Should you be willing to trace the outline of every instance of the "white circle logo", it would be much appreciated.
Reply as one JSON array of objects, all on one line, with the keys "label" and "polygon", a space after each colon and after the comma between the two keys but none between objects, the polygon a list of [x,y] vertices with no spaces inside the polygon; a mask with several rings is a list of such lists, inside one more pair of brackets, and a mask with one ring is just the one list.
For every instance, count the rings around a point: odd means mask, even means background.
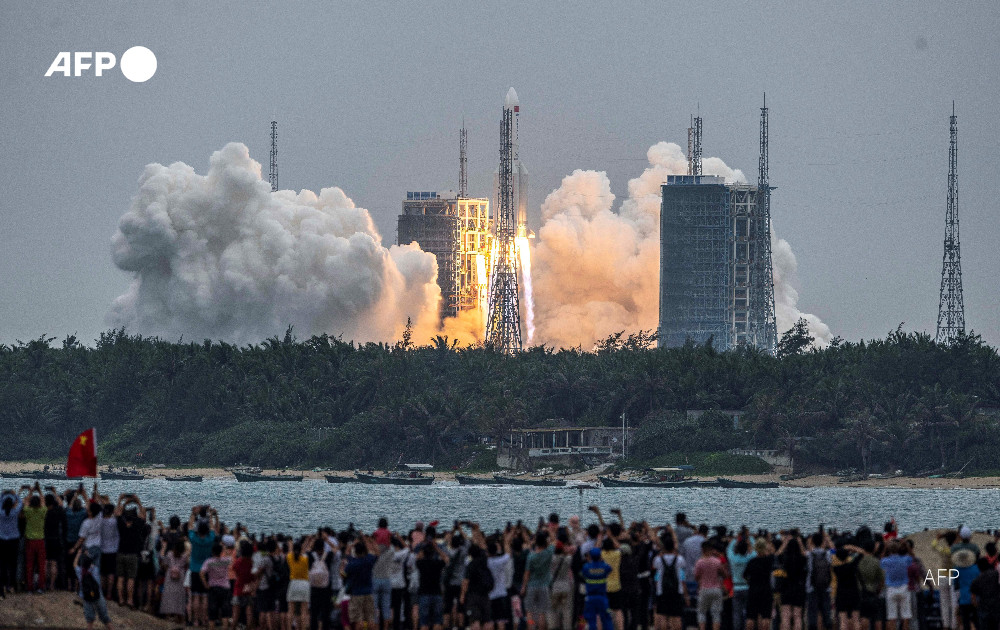
[{"label": "white circle logo", "polygon": [[120,68],[125,77],[133,82],[144,82],[151,78],[155,73],[157,68],[157,60],[153,52],[149,49],[143,46],[134,46],[125,51],[120,60]]}]

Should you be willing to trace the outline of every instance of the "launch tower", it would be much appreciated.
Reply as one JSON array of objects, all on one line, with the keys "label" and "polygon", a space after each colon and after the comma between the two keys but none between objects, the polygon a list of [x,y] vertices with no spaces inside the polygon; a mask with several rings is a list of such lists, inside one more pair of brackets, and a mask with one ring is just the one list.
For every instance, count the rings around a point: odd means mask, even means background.
[{"label": "launch tower", "polygon": [[486,345],[499,351],[512,354],[522,350],[518,281],[518,266],[515,240],[518,235],[519,225],[518,209],[514,201],[513,165],[514,159],[514,120],[520,108],[516,92],[511,87],[505,98],[501,126],[500,161],[498,176],[498,189],[495,219],[495,235],[496,261],[491,273],[486,334]]},{"label": "launch tower", "polygon": [[957,119],[953,103],[953,110],[950,120],[950,133],[948,187],[946,213],[946,229],[944,241],[944,251],[936,339],[940,343],[949,343],[965,333],[965,323],[960,248],[958,206],[957,157]]}]

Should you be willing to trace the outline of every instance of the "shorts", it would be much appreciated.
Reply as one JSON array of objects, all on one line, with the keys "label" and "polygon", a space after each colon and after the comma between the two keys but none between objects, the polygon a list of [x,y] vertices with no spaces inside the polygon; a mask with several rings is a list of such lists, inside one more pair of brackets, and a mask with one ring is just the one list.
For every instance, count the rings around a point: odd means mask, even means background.
[{"label": "shorts", "polygon": [[772,618],[773,604],[773,594],[769,592],[765,593],[748,593],[746,608],[746,620],[755,620],[759,618],[768,619]]},{"label": "shorts", "polygon": [[254,604],[257,611],[264,613],[274,612],[276,600],[274,592],[270,589],[258,589],[254,595]]},{"label": "shorts", "polygon": [[374,624],[375,620],[375,615],[374,600],[372,595],[352,595],[349,601],[348,613],[352,623],[369,623]]},{"label": "shorts", "polygon": [[225,619],[231,616],[230,601],[231,597],[231,593],[230,589],[221,587],[210,587],[208,590],[208,618],[213,621]]},{"label": "shorts", "polygon": [[59,560],[63,555],[63,548],[61,540],[58,538],[52,539],[46,537],[44,546],[45,546],[46,557],[48,561],[55,562]]},{"label": "shorts", "polygon": [[135,579],[138,573],[139,559],[138,554],[118,553],[116,557],[116,572],[118,576],[127,579]]},{"label": "shorts", "polygon": [[300,602],[308,604],[310,599],[310,588],[308,580],[297,580],[290,580],[286,596],[286,601],[290,603],[293,602]]},{"label": "shorts", "polygon": [[877,594],[863,591],[860,598],[859,607],[860,616],[872,620],[880,621],[882,617],[881,600]]},{"label": "shorts", "polygon": [[721,623],[722,618],[723,602],[724,596],[722,588],[701,588],[698,595],[697,612],[697,620],[699,624],[706,623],[709,614],[711,614],[713,624]]},{"label": "shorts", "polygon": [[623,610],[625,606],[624,596],[621,590],[612,593],[608,592],[606,597],[608,602],[608,608],[611,610]]},{"label": "shorts", "polygon": [[231,606],[234,608],[243,608],[247,607],[251,605],[252,600],[251,596],[247,595],[238,596],[234,594],[231,599]]},{"label": "shorts", "polygon": [[373,592],[372,593],[374,607],[378,610],[379,617],[383,620],[387,620],[391,618],[392,610],[392,587],[391,580],[387,578],[374,578],[372,581]]},{"label": "shorts", "polygon": [[279,613],[285,613],[289,610],[287,598],[287,587],[283,590],[274,592],[275,606],[272,611]]},{"label": "shorts", "polygon": [[102,552],[101,559],[101,567],[100,574],[103,576],[108,576],[115,575],[118,554],[115,551],[114,553]]},{"label": "shorts", "polygon": [[461,593],[461,586],[448,584],[445,588],[444,599],[444,611],[449,614],[456,609],[461,609],[459,604]]},{"label": "shorts", "polygon": [[523,603],[524,609],[527,614],[545,614],[549,612],[551,607],[550,602],[549,588],[542,586],[527,586]]},{"label": "shorts", "polygon": [[860,606],[860,598],[857,591],[853,591],[841,592],[839,589],[834,601],[836,612],[851,614],[858,611]]},{"label": "shorts", "polygon": [[490,600],[490,616],[494,622],[505,622],[511,620],[511,609],[509,597],[504,596]]},{"label": "shorts", "polygon": [[805,606],[806,600],[806,594],[804,585],[795,585],[781,590],[781,605],[801,608]]},{"label": "shorts", "polygon": [[83,601],[83,609],[86,622],[91,625],[98,617],[105,624],[109,624],[111,620],[107,610],[106,601],[103,596],[98,601],[94,602]]},{"label": "shorts", "polygon": [[684,612],[684,601],[682,596],[676,592],[657,596],[655,601],[656,605],[655,611],[657,615],[669,617],[682,617]]},{"label": "shorts", "polygon": [[205,584],[202,580],[200,572],[191,571],[189,572],[190,580],[190,589],[192,594],[202,595],[206,594],[208,590]]},{"label": "shorts", "polygon": [[466,594],[465,605],[466,623],[473,623],[478,622],[482,625],[491,621],[491,601],[488,596],[469,592]]},{"label": "shorts", "polygon": [[886,620],[908,620],[912,618],[911,597],[907,585],[901,586],[887,587],[886,592]]},{"label": "shorts", "polygon": [[[443,597],[440,595],[419,595],[418,601],[419,619],[419,624],[423,626],[443,625]],[[352,614],[352,621],[355,619]]]}]

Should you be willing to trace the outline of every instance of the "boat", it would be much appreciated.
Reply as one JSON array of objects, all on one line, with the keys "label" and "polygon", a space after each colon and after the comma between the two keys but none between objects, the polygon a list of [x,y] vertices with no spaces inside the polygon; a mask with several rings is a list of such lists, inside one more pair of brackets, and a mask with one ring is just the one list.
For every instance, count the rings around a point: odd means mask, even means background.
[{"label": "boat", "polygon": [[716,481],[720,487],[725,488],[755,489],[778,488],[779,486],[778,482],[754,482],[733,480],[719,477]]},{"label": "boat", "polygon": [[37,470],[3,473],[0,477],[7,478],[22,478],[40,480],[81,480],[83,477],[67,477],[64,470],[60,468],[54,469],[50,469],[47,465],[41,470]]},{"label": "boat", "polygon": [[460,485],[497,485],[497,481],[493,478],[486,478],[461,475],[454,476]]},{"label": "boat", "polygon": [[136,469],[131,469],[131,470],[123,468],[116,470],[110,468],[106,471],[102,471],[99,473],[102,480],[142,480],[146,477]]},{"label": "boat", "polygon": [[718,483],[709,481],[707,482],[694,479],[688,479],[673,481],[662,481],[654,479],[636,478],[622,479],[599,476],[598,479],[604,487],[644,487],[669,488],[715,487]]},{"label": "boat", "polygon": [[303,480],[303,475],[277,474],[269,475],[261,473],[256,473],[243,470],[231,470],[232,473],[238,482],[286,481],[291,482],[299,482]]},{"label": "boat", "polygon": [[172,482],[203,482],[203,475],[181,475],[179,476],[166,476],[165,479]]},{"label": "boat", "polygon": [[362,483],[369,484],[404,485],[431,485],[435,479],[432,475],[424,475],[417,472],[396,472],[379,475],[357,472],[356,479]]},{"label": "boat", "polygon": [[354,483],[358,482],[357,477],[342,476],[336,475],[324,475],[327,482],[332,483]]},{"label": "boat", "polygon": [[544,487],[562,487],[566,486],[566,480],[540,477],[522,476],[510,476],[494,475],[494,482],[505,485],[518,485]]}]

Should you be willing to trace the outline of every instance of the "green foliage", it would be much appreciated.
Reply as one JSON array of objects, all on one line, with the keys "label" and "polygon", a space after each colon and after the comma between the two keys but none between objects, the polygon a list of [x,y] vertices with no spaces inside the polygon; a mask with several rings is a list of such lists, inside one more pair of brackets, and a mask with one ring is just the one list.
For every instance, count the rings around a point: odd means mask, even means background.
[{"label": "green foliage", "polygon": [[[793,327],[784,333],[778,342],[776,351],[779,358],[783,358],[788,356],[801,354],[815,342],[815,337],[810,334],[807,321],[803,318],[799,318],[793,326]],[[835,348],[839,346],[842,340],[837,339],[835,344],[830,344]]]},{"label": "green foliage", "polygon": [[[298,341],[290,329],[257,345],[241,347],[219,342],[175,343],[108,330],[89,348],[70,335],[60,343],[50,336],[0,347],[0,459],[60,460],[80,430],[97,427],[99,455],[103,463],[234,464],[384,468],[403,460],[432,463],[440,469],[473,464],[488,469],[480,438],[503,438],[513,429],[559,421],[576,425],[619,425],[622,412],[639,431],[629,450],[636,460],[652,461],[667,453],[706,453],[746,446],[794,450],[798,467],[928,470],[988,470],[1000,466],[1000,356],[974,334],[947,345],[936,344],[926,334],[891,332],[886,339],[855,343],[840,341],[829,349],[804,351],[808,328],[786,339],[782,359],[751,350],[718,352],[708,344],[669,349],[650,349],[650,333],[612,335],[593,352],[535,347],[513,357],[480,348],[460,348],[443,337],[424,347],[407,338],[396,344],[354,344],[324,335]],[[716,410],[743,410],[741,426]]]}]

